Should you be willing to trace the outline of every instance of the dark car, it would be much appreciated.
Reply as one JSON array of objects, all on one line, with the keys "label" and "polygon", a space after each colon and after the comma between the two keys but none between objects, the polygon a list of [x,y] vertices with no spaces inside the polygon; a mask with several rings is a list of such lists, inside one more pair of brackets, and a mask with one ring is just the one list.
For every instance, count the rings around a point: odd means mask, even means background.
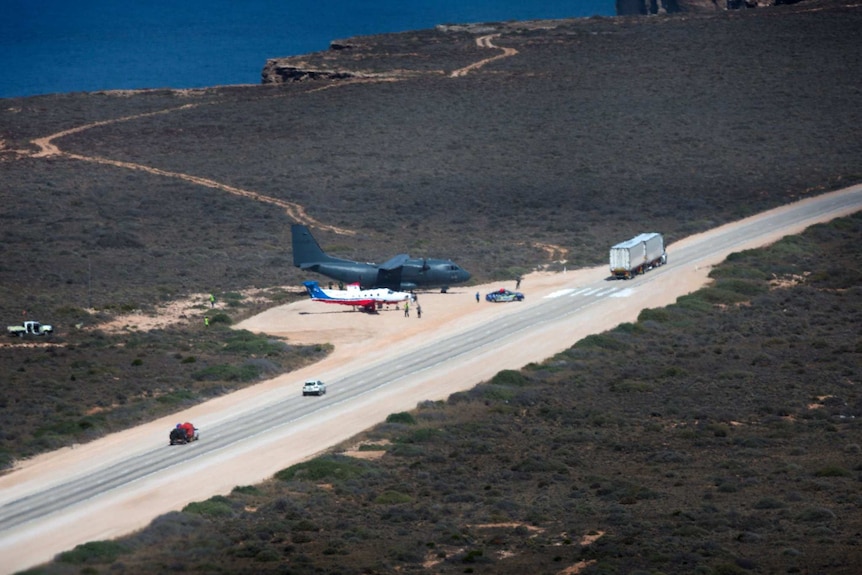
[{"label": "dark car", "polygon": [[515,292],[502,288],[500,289],[486,294],[485,299],[490,302],[501,302],[522,301],[524,298],[524,294],[520,292]]}]

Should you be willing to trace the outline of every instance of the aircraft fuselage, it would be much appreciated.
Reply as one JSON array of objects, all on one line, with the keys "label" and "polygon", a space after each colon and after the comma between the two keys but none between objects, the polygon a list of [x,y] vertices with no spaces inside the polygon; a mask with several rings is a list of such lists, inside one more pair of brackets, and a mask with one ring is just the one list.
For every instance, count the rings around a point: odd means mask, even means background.
[{"label": "aircraft fuselage", "polygon": [[401,291],[408,291],[423,288],[443,288],[466,281],[470,275],[451,260],[424,259],[409,259],[397,270],[384,270],[373,264],[346,261],[338,262],[322,262],[302,267],[346,284],[358,282],[362,289],[381,287]]},{"label": "aircraft fuselage", "polygon": [[449,259],[411,258],[405,254],[400,254],[381,264],[363,263],[334,257],[326,254],[304,225],[294,224],[292,228],[292,239],[294,264],[302,270],[315,272],[346,284],[358,283],[362,289],[387,288],[398,291],[408,291],[425,288],[440,288],[445,291],[451,285],[464,282],[470,278],[470,274]]}]

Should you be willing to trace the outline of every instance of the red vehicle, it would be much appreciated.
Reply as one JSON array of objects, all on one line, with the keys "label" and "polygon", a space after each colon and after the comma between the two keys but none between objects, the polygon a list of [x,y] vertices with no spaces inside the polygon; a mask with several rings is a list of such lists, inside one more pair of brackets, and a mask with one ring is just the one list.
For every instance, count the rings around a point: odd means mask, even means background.
[{"label": "red vehicle", "polygon": [[199,433],[197,428],[192,424],[188,422],[183,423],[177,423],[174,429],[172,429],[169,435],[170,445],[185,444],[199,439]]}]

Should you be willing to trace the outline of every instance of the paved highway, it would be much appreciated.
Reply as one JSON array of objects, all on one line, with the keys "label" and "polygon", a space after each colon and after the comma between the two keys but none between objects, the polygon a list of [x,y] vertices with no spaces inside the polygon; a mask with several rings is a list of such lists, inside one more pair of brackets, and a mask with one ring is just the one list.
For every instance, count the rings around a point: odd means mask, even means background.
[{"label": "paved highway", "polygon": [[[77,531],[81,542],[116,535],[130,528],[130,524],[102,531],[83,528],[94,509],[152,506],[146,510],[149,518],[177,507],[179,500],[203,500],[225,489],[216,479],[221,465],[242,465],[247,453],[274,449],[278,442],[299,441],[299,432],[314,435],[314,428],[322,425],[329,429],[358,415],[366,427],[380,420],[380,414],[366,411],[380,396],[403,395],[407,407],[425,399],[423,381],[454,381],[451,388],[440,389],[442,394],[469,387],[504,368],[516,368],[564,350],[585,335],[615,325],[614,310],[621,298],[631,302],[636,295],[641,307],[656,307],[683,295],[675,278],[692,270],[709,268],[732,252],[768,243],[788,233],[795,233],[810,225],[862,209],[862,185],[842,191],[817,197],[684,240],[668,249],[668,264],[629,281],[610,281],[598,270],[591,281],[577,285],[564,285],[527,304],[499,304],[505,313],[440,334],[428,334],[418,343],[407,343],[402,351],[366,361],[358,361],[327,374],[329,393],[319,400],[274,389],[265,392],[265,401],[244,403],[238,399],[235,410],[215,410],[202,429],[202,440],[188,446],[167,448],[166,429],[164,442],[142,442],[132,434],[123,449],[94,449],[92,457],[68,467],[67,473],[47,477],[37,469],[17,483],[14,472],[0,481],[0,566],[10,572],[47,559],[68,546],[70,538],[56,538],[58,549],[51,546],[51,533],[59,529]],[[196,490],[181,492],[163,508],[146,496],[190,476],[198,477]],[[300,456],[305,457],[332,444],[344,436],[321,434],[321,443],[313,442]],[[278,461],[277,468],[286,467],[285,461]],[[471,374],[458,382],[461,373]],[[535,357],[537,345],[542,355]]]}]

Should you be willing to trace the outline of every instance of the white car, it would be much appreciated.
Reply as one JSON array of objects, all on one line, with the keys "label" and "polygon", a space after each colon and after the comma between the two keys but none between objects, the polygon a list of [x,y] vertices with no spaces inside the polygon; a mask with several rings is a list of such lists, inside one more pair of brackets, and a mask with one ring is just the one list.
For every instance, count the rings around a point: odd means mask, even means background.
[{"label": "white car", "polygon": [[304,383],[302,391],[304,396],[313,395],[324,395],[326,392],[326,386],[322,381],[318,380],[308,380]]}]

